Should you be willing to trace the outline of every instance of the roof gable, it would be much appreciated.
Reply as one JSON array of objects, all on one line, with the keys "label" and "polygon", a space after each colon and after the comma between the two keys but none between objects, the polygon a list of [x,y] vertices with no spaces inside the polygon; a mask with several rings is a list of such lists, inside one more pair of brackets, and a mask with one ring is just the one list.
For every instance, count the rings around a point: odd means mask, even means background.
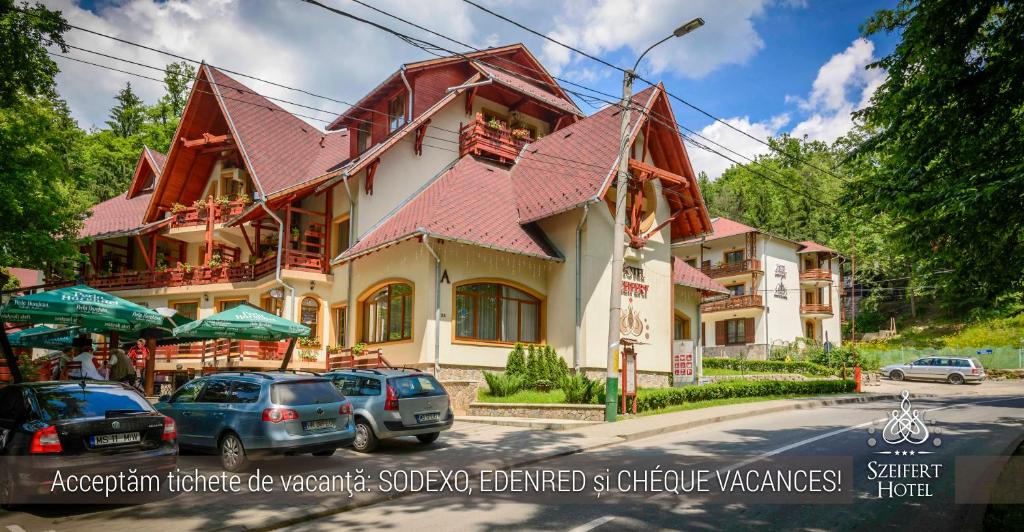
[{"label": "roof gable", "polygon": [[508,170],[481,162],[467,156],[458,161],[367,233],[358,243],[336,258],[334,262],[344,262],[407,239],[421,235],[551,260],[562,260],[562,256],[554,248],[539,229],[532,224],[521,225],[515,207],[515,193]]},{"label": "roof gable", "polygon": [[691,266],[678,257],[673,257],[672,262],[672,274],[673,284],[697,289],[707,293],[729,294],[729,290],[725,286],[711,278],[699,270]]},{"label": "roof gable", "polygon": [[[130,198],[138,195],[145,190],[155,188],[157,182],[161,173],[167,157],[162,153],[155,151],[144,145],[139,157],[127,195]],[[151,181],[153,183],[152,188],[146,185]]]}]

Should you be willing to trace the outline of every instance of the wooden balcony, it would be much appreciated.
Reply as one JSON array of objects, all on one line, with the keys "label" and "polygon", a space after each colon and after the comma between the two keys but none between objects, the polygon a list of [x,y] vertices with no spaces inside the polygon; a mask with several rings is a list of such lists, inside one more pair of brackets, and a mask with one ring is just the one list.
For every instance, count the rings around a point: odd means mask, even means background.
[{"label": "wooden balcony", "polygon": [[190,207],[179,208],[171,211],[172,220],[171,227],[175,228],[199,226],[205,226],[212,211],[214,224],[222,223],[239,214],[251,203],[245,200],[233,200],[229,202],[214,201],[207,204],[206,202]]},{"label": "wooden balcony", "polygon": [[831,283],[832,275],[830,271],[825,269],[816,268],[814,269],[808,269],[800,272],[799,278],[801,283],[805,284],[822,285]]},{"label": "wooden balcony", "polygon": [[708,313],[726,311],[731,311],[752,308],[763,308],[763,302],[762,296],[757,294],[735,296],[725,299],[702,304],[700,309],[702,313]]},{"label": "wooden balcony", "polygon": [[131,271],[90,277],[86,279],[86,285],[105,291],[171,287],[246,282],[255,280],[272,273],[276,270],[276,257],[268,257],[254,264],[228,265],[213,268],[206,266],[183,267],[158,271]]},{"label": "wooden balcony", "polygon": [[801,304],[800,309],[800,314],[811,315],[824,315],[831,316],[833,315],[832,306],[828,304]]},{"label": "wooden balcony", "polygon": [[470,154],[476,156],[494,159],[501,163],[510,164],[516,159],[524,145],[533,140],[528,136],[513,134],[521,130],[514,130],[504,123],[494,127],[478,115],[474,121],[460,127],[460,157]]},{"label": "wooden balcony", "polygon": [[357,353],[353,352],[352,348],[345,348],[341,349],[333,350],[328,351],[326,362],[326,370],[329,371],[341,369],[364,368],[390,368],[392,367],[383,356],[381,349],[365,349]]},{"label": "wooden balcony", "polygon": [[704,274],[710,277],[715,278],[737,275],[752,272],[758,272],[762,271],[761,264],[759,259],[746,259],[740,262],[730,263],[725,263],[715,266],[704,266],[700,269]]}]

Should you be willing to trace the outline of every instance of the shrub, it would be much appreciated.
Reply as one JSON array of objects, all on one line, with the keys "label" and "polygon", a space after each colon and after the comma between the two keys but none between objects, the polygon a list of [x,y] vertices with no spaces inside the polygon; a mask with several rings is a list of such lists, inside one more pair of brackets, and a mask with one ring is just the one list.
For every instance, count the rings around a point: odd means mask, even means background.
[{"label": "shrub", "polygon": [[797,373],[821,376],[830,376],[835,374],[835,370],[822,364],[811,362],[790,362],[775,360],[764,361],[756,360],[743,360],[728,358],[704,358],[703,363],[703,368],[726,369],[738,371],[780,373]]},{"label": "shrub", "polygon": [[494,373],[483,370],[483,375],[492,395],[499,397],[503,397],[511,395],[521,390],[524,386],[524,380],[522,376],[505,373]]},{"label": "shrub", "polygon": [[526,363],[526,376],[527,386],[532,387],[536,381],[542,379],[544,375],[544,371],[542,367],[543,361],[537,351],[537,346],[531,344],[528,347],[528,353]]},{"label": "shrub", "polygon": [[581,372],[571,376],[567,375],[560,380],[559,385],[565,395],[565,399],[566,403],[575,404],[591,404],[602,381],[589,379],[585,374]]},{"label": "shrub", "polygon": [[678,388],[648,389],[639,389],[637,397],[637,411],[655,410],[685,403],[732,398],[798,394],[803,395],[812,395],[854,392],[855,382],[851,380],[814,380],[812,381],[734,381],[716,384]]},{"label": "shrub", "polygon": [[506,364],[506,374],[512,375],[525,376],[526,372],[526,359],[524,349],[521,343],[516,343],[514,347],[508,356]]}]

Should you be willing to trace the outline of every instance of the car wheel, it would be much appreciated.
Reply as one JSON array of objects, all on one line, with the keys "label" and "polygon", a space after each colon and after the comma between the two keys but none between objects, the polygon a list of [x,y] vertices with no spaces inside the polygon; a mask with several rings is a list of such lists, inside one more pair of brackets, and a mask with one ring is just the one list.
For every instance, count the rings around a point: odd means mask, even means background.
[{"label": "car wheel", "polygon": [[320,457],[327,457],[331,456],[335,454],[335,449],[331,449],[327,450],[318,451],[311,453],[313,456]]},{"label": "car wheel", "polygon": [[954,373],[948,376],[947,380],[950,384],[957,385],[963,384],[966,381],[962,375]]},{"label": "car wheel", "polygon": [[222,437],[219,446],[219,451],[222,467],[229,472],[239,472],[245,470],[249,464],[243,445],[239,437],[231,432]]},{"label": "car wheel", "polygon": [[433,432],[435,433],[421,434],[416,436],[419,442],[425,445],[432,443],[437,440],[440,434],[439,432]]},{"label": "car wheel", "polygon": [[904,375],[902,371],[898,370],[894,370],[889,373],[889,378],[894,381],[900,381],[904,380]]},{"label": "car wheel", "polygon": [[355,429],[355,436],[352,445],[356,451],[364,453],[369,453],[373,451],[377,448],[379,441],[375,435],[372,428],[367,421],[361,419],[356,422]]}]

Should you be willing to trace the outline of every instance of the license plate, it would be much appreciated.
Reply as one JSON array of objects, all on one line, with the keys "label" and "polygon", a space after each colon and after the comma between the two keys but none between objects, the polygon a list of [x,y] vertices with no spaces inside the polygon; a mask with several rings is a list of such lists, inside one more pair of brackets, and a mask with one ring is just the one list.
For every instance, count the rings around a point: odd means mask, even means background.
[{"label": "license plate", "polygon": [[106,446],[130,443],[137,443],[141,441],[140,432],[131,432],[129,433],[123,433],[100,435],[95,435],[90,438],[91,445],[95,447],[100,446]]},{"label": "license plate", "polygon": [[417,414],[416,419],[417,423],[423,423],[438,422],[440,419],[440,413],[429,413],[427,414]]},{"label": "license plate", "polygon": [[335,428],[335,420],[324,419],[326,420],[320,420],[308,421],[303,423],[303,429],[307,431],[317,431]]}]

